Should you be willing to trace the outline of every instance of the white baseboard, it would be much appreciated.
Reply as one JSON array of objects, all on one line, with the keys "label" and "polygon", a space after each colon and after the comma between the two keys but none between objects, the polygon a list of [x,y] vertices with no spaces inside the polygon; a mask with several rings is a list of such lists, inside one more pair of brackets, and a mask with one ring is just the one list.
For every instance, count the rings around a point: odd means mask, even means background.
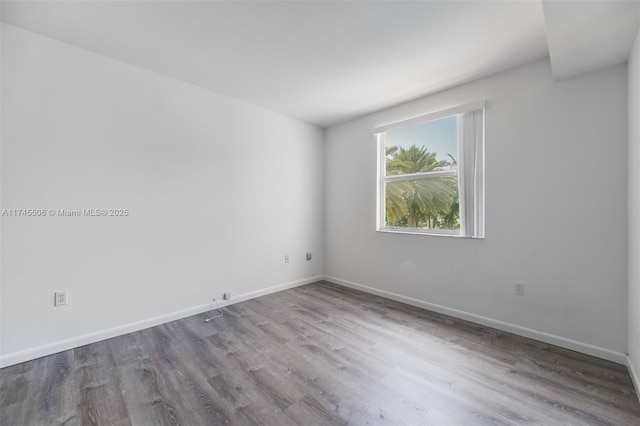
[{"label": "white baseboard", "polygon": [[[0,367],[5,367],[82,346],[155,326],[190,316],[206,312],[211,309],[211,303],[201,305],[169,313],[120,326],[75,337],[65,340],[29,349],[0,356]],[[322,280],[322,276],[311,277],[239,295],[228,301],[223,300],[219,301],[219,306],[222,307],[237,303],[272,293]]]},{"label": "white baseboard", "polygon": [[[219,301],[221,307],[237,303],[280,291],[304,285],[324,279],[330,282],[429,310],[509,332],[615,362],[627,365],[640,399],[640,380],[630,359],[624,354],[562,337],[493,319],[438,305],[409,297],[329,276],[316,276],[239,295],[228,301]],[[29,349],[0,356],[0,367],[5,367],[114,337],[148,328],[193,315],[199,314],[210,310],[210,303],[200,305],[116,327]]]},{"label": "white baseboard", "polygon": [[382,290],[330,276],[325,276],[324,280],[340,285],[376,295],[411,305],[490,327],[558,346],[618,363],[623,365],[627,363],[627,358],[625,354],[555,335],[482,316],[435,304],[427,302],[417,299]]},{"label": "white baseboard", "polygon": [[633,383],[636,391],[636,397],[637,395],[639,402],[640,400],[640,378],[638,375],[637,369],[636,371],[631,360],[627,354],[626,361],[626,363]]}]

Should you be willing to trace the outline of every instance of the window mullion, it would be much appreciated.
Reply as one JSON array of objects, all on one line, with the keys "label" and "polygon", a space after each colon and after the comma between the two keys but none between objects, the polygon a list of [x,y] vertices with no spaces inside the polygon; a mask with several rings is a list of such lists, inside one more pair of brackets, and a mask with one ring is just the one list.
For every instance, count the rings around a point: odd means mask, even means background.
[{"label": "window mullion", "polygon": [[421,179],[431,178],[450,177],[454,177],[458,176],[458,172],[457,168],[452,170],[437,171],[431,172],[419,173],[402,175],[398,175],[384,176],[383,180],[386,182],[390,182]]}]

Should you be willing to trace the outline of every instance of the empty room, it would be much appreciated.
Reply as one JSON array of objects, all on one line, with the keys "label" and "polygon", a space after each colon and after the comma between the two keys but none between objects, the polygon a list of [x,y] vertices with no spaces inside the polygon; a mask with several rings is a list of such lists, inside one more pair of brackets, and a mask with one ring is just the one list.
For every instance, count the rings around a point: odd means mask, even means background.
[{"label": "empty room", "polygon": [[0,304],[0,425],[25,425],[640,425],[640,1],[56,1],[1,1],[0,71],[1,259]]}]

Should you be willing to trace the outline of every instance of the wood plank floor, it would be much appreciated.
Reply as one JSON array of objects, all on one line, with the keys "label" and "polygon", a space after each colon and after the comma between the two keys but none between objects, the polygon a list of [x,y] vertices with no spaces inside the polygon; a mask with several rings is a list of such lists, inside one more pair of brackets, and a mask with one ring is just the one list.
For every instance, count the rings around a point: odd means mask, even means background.
[{"label": "wood plank floor", "polygon": [[205,315],[199,315],[2,369],[0,370],[1,425],[165,425],[215,425],[220,424],[257,425],[405,425],[494,425],[511,424],[640,425],[640,404],[624,366],[331,284],[319,282],[225,307],[223,317],[204,324]]}]

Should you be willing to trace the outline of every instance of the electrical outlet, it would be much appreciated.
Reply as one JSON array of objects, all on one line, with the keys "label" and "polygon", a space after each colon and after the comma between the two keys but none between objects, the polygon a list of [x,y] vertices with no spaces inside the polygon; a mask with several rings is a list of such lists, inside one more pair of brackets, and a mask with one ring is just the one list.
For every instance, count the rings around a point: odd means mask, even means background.
[{"label": "electrical outlet", "polygon": [[289,263],[289,255],[285,255],[284,257],[284,261],[285,263]]},{"label": "electrical outlet", "polygon": [[312,254],[311,252],[307,252],[306,255],[306,260],[308,261],[312,259]]},{"label": "electrical outlet", "polygon": [[514,286],[514,294],[518,296],[523,296],[525,295],[524,290],[525,292],[525,285],[520,283],[515,283]]},{"label": "electrical outlet", "polygon": [[68,301],[68,298],[67,291],[63,291],[61,292],[55,292],[54,295],[54,306],[60,306],[67,305]]}]

